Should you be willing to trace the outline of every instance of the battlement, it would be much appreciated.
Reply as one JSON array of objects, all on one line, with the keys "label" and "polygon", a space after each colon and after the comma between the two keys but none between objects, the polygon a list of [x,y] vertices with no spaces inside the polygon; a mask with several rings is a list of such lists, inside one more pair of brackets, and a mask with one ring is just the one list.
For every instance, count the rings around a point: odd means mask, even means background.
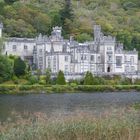
[{"label": "battlement", "polygon": [[101,26],[99,25],[94,25],[94,39],[96,43],[100,43],[98,42],[103,43],[115,43],[116,42],[116,38],[112,36],[108,35],[109,36],[105,36],[101,30]]},{"label": "battlement", "polygon": [[53,27],[53,30],[51,34],[51,38],[54,40],[61,40],[62,38],[62,27],[61,27],[55,26],[57,27]]},{"label": "battlement", "polygon": [[53,31],[61,31],[62,29],[62,27],[55,26],[57,27],[53,27]]},{"label": "battlement", "polygon": [[109,36],[104,36],[101,38],[103,42],[107,43],[107,42],[111,43],[115,43],[116,39],[115,37]]}]

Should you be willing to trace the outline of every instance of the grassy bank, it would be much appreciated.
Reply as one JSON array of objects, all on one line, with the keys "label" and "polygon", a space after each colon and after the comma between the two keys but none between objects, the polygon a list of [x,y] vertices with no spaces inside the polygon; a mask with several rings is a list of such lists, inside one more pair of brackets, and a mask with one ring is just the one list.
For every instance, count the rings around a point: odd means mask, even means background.
[{"label": "grassy bank", "polygon": [[133,110],[133,111],[126,113],[119,112],[107,114],[104,114],[103,116],[96,118],[96,117],[80,114],[77,115],[79,116],[68,116],[64,117],[48,118],[47,119],[45,115],[38,113],[37,112],[36,117],[27,119],[26,120],[18,117],[18,120],[14,123],[6,123],[2,125],[0,125],[0,139],[3,140],[57,140],[139,140],[140,138],[140,127],[139,112],[137,112]]},{"label": "grassy bank", "polygon": [[80,85],[76,86],[64,85],[54,85],[50,86],[40,85],[0,85],[0,94],[8,94],[25,93],[38,93],[42,92],[47,93],[68,93],[91,92],[106,92],[111,91],[109,92],[124,91],[140,91],[140,85]]}]

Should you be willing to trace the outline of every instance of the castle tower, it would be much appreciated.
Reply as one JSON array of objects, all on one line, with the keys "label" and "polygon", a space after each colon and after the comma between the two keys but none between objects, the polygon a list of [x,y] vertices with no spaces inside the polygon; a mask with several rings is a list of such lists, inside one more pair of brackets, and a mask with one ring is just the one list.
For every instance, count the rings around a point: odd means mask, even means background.
[{"label": "castle tower", "polygon": [[0,23],[0,37],[1,39],[2,35],[3,23]]},{"label": "castle tower", "polygon": [[62,35],[62,27],[57,27],[59,26],[55,27],[54,27],[52,32],[52,36],[56,36],[55,37],[60,39],[61,37],[62,39],[61,33]]},{"label": "castle tower", "polygon": [[95,42],[99,42],[101,37],[101,26],[99,25],[94,25],[94,38]]}]

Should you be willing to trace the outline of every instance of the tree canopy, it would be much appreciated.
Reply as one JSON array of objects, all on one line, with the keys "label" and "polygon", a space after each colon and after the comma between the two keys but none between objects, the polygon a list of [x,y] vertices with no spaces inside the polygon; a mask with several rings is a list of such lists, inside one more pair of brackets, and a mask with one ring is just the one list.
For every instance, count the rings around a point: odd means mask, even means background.
[{"label": "tree canopy", "polygon": [[51,31],[54,26],[63,26],[63,34],[67,39],[70,35],[74,37],[78,41],[82,42],[86,40],[91,40],[93,37],[93,24],[101,24],[104,34],[112,35],[117,37],[118,41],[124,43],[125,49],[131,50],[135,48],[140,52],[140,10],[140,1],[138,0],[96,0],[49,0],[50,1],[40,0],[21,1],[15,0],[7,0],[3,1],[0,1],[0,19],[4,24],[4,32],[5,36],[24,37],[34,37],[40,33],[49,35]]}]

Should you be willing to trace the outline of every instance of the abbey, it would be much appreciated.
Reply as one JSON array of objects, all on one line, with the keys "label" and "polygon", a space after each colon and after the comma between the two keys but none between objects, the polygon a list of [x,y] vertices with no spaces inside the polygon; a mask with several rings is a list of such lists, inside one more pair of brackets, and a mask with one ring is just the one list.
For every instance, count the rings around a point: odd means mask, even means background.
[{"label": "abbey", "polygon": [[[102,75],[103,74],[124,74],[128,75],[133,74],[137,74],[138,68],[138,53],[135,49],[132,51],[127,51],[123,49],[123,44],[117,43],[115,37],[109,36],[104,35],[101,30],[101,26],[97,25],[94,25],[94,41],[79,43],[75,41],[71,38],[68,40],[64,39],[61,34],[62,28],[60,27],[54,27],[52,31],[51,36],[42,36],[41,34],[35,38],[8,38],[4,44],[3,49],[3,54],[8,55],[15,55],[20,56],[23,60],[28,60],[30,65],[35,69],[40,69],[44,73],[48,67],[53,74],[57,74],[60,69],[67,75],[71,77],[81,75],[88,71],[89,71],[96,75],[98,74]],[[2,29],[4,25],[0,24],[0,37],[2,37]]]}]

